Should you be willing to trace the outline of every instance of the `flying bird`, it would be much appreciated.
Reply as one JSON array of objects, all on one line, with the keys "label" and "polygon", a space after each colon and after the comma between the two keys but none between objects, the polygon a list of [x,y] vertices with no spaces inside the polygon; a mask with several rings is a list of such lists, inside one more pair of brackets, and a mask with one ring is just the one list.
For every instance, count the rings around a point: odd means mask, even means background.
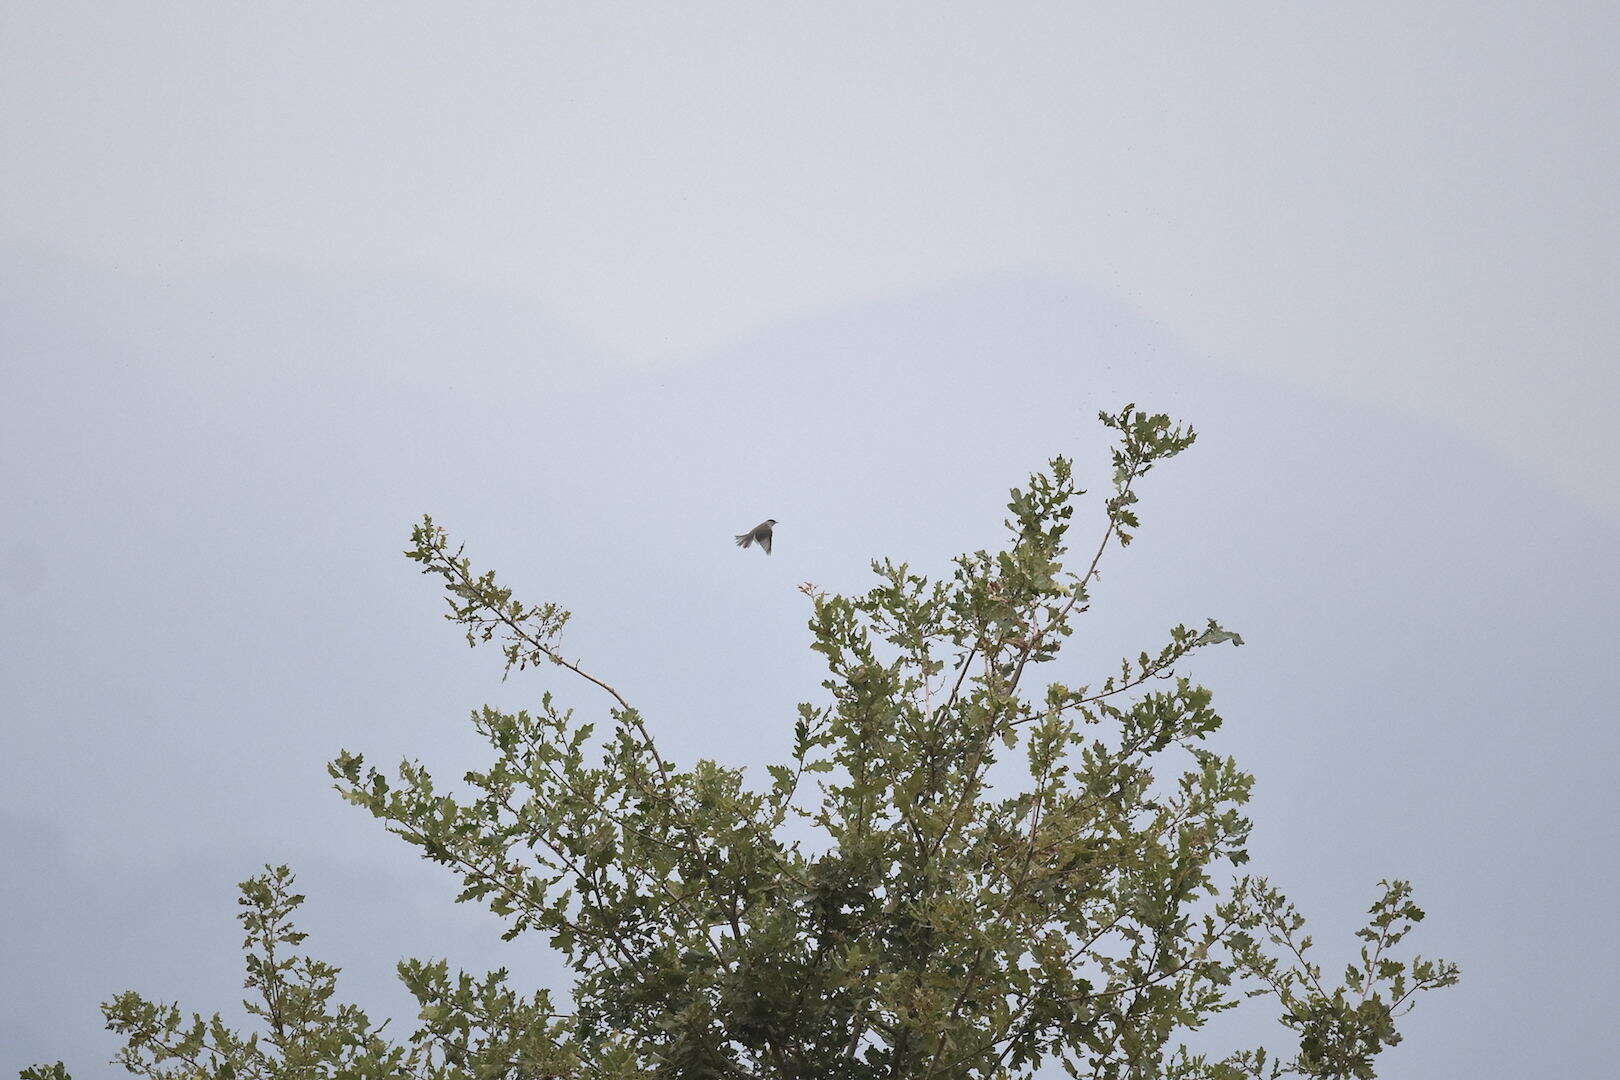
[{"label": "flying bird", "polygon": [[735,541],[738,546],[745,549],[756,542],[761,546],[767,555],[771,553],[773,537],[773,527],[777,523],[775,519],[768,519],[749,531],[735,536]]}]

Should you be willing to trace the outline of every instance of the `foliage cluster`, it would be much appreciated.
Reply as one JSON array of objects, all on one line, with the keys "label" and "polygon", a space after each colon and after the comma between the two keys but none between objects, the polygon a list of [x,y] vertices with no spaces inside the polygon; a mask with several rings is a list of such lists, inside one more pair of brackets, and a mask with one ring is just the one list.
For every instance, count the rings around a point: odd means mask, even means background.
[{"label": "foliage cluster", "polygon": [[[472,717],[493,758],[454,794],[415,761],[388,773],[345,751],[329,767],[341,794],[460,879],[460,900],[482,903],[507,922],[507,938],[542,937],[577,976],[567,1005],[509,988],[506,974],[452,973],[445,962],[404,961],[398,972],[420,1006],[417,1028],[397,1040],[335,995],[336,970],[300,952],[291,873],[277,866],[241,886],[254,1034],[125,992],[103,1007],[129,1071],[152,1077],[313,1077],[874,1080],[1022,1077],[1053,1061],[1075,1076],[1103,1080],[1369,1077],[1416,993],[1455,982],[1456,966],[1392,951],[1422,915],[1404,881],[1383,882],[1355,962],[1336,985],[1324,980],[1296,909],[1265,879],[1246,875],[1250,776],[1206,744],[1221,725],[1209,691],[1180,672],[1192,652],[1243,639],[1214,621],[1171,628],[1163,643],[1090,680],[1028,685],[1033,667],[1053,662],[1091,604],[1103,556],[1136,533],[1141,478],[1194,443],[1193,431],[1130,407],[1101,418],[1117,435],[1100,537],[1076,570],[1065,561],[1078,488],[1070,461],[1059,456],[1010,495],[1005,548],[962,555],[939,581],[888,560],[872,564],[878,583],[863,595],[810,594],[813,648],[826,659],[825,698],[799,706],[787,757],[754,786],[740,769],[706,759],[683,769],[662,754],[644,718],[616,689],[560,650],[568,614],[550,603],[530,607],[469,561],[430,518],[415,527],[407,556],[443,583],[452,619],[474,645],[498,642],[509,672],[537,666],[567,669],[608,695],[603,730],[543,695],[533,712],[483,708]],[[1217,1058],[1187,1050],[1177,1039],[1249,997],[1273,998],[1290,1033],[1288,1051],[1242,1050]],[[66,1077],[57,1065],[24,1076]]]}]

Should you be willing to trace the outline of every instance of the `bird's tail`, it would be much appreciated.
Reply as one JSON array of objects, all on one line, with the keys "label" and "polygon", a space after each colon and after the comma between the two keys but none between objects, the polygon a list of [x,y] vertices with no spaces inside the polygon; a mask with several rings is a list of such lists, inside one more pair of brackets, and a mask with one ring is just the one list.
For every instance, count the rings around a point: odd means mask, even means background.
[{"label": "bird's tail", "polygon": [[735,536],[735,541],[738,546],[745,549],[749,547],[753,541],[753,536],[751,532]]}]

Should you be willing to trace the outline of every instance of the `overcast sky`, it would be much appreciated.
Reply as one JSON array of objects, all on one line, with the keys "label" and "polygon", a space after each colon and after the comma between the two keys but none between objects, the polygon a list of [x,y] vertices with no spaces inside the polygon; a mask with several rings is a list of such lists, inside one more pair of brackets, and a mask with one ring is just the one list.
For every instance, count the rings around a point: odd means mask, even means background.
[{"label": "overcast sky", "polygon": [[[1612,614],[1620,603],[1620,452],[1613,446],[1620,233],[1613,5],[995,5],[139,5],[10,2],[0,15],[0,598],[0,1072],[63,1056],[81,1077],[112,1076],[96,1003],[124,987],[230,1015],[241,992],[233,884],[273,860],[301,871],[313,947],[345,967],[345,988],[379,1013],[401,1011],[391,963],[415,954],[557,980],[543,947],[501,945],[494,921],[449,903],[454,884],[331,793],[321,765],[341,748],[419,757],[448,778],[482,760],[465,715],[482,702],[520,706],[548,685],[544,672],[501,684],[495,654],[468,652],[401,551],[412,520],[430,511],[525,595],[574,608],[569,645],[631,693],[677,753],[758,766],[783,750],[796,703],[819,693],[798,582],[858,589],[875,554],[941,570],[952,553],[995,543],[1005,489],[1057,451],[1103,479],[1098,411],[1134,399],[1199,427],[1196,449],[1149,480],[1141,541],[1113,563],[1097,615],[1055,679],[1157,643],[1168,625],[1218,615],[1251,642],[1199,664],[1229,722],[1218,743],[1258,774],[1256,861],[1303,904],[1325,946],[1344,949],[1379,876],[1410,876],[1431,916],[1415,943],[1464,964],[1464,984],[1423,1003],[1385,1077],[1597,1076],[1609,1064],[1620,950],[1608,903],[1620,879]],[[730,547],[729,536],[768,515],[782,521],[771,558]]]}]

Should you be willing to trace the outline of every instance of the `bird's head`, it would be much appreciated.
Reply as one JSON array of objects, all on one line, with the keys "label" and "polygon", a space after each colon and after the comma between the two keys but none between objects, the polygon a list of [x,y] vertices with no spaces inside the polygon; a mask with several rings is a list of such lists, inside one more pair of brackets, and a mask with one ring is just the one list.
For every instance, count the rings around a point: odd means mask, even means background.
[{"label": "bird's head", "polygon": [[767,519],[765,523],[766,525],[774,527],[777,523],[776,519]]}]

